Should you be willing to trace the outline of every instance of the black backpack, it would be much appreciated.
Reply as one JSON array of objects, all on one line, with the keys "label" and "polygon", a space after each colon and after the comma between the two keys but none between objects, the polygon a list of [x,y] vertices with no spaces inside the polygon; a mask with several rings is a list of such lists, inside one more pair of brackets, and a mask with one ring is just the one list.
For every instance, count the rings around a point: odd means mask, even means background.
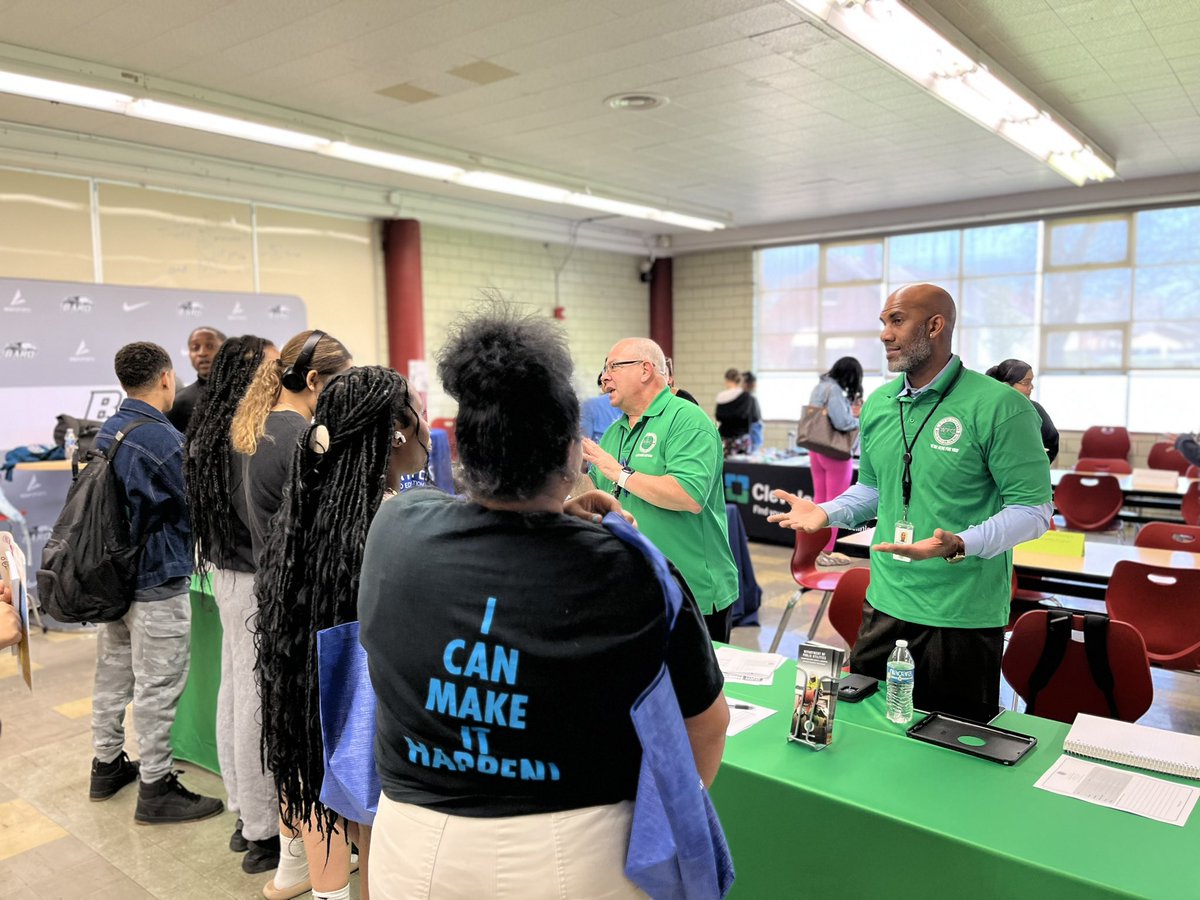
[{"label": "black backpack", "polygon": [[116,433],[107,451],[91,450],[86,456],[88,465],[77,474],[42,554],[42,567],[37,571],[38,599],[43,608],[57,621],[72,623],[99,623],[120,620],[128,610],[134,594],[138,560],[150,527],[145,528],[142,541],[136,545],[132,543],[125,493],[111,463],[124,440],[135,428],[154,420],[142,417]]}]

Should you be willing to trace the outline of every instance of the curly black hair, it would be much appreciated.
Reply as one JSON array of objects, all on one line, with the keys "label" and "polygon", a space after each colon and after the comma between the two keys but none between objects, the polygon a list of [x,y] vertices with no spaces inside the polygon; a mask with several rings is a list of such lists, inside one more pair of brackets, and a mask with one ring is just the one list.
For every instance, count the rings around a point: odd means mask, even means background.
[{"label": "curly black hair", "polygon": [[255,585],[258,609],[255,639],[257,652],[256,677],[262,697],[262,749],[264,765],[275,777],[284,821],[294,828],[313,819],[319,832],[331,834],[339,816],[318,802],[323,776],[323,745],[320,728],[316,635],[319,630],[356,620],[358,585],[367,532],[385,493],[390,452],[396,425],[407,429],[418,422],[407,381],[392,369],[372,366],[353,368],[331,379],[319,396],[313,422],[296,448],[281,506],[273,520]]},{"label": "curly black hair", "polygon": [[184,462],[184,476],[195,551],[201,566],[214,565],[222,567],[228,564],[237,541],[234,528],[236,517],[230,501],[230,468],[233,463],[229,432],[234,413],[272,342],[252,334],[226,339],[215,357],[207,381],[202,389],[187,431],[187,451]]},{"label": "curly black hair", "polygon": [[114,356],[114,371],[122,388],[127,392],[149,387],[165,371],[173,369],[173,363],[168,352],[160,345],[150,342],[133,342],[120,348]]},{"label": "curly black hair", "polygon": [[573,365],[564,331],[547,319],[521,313],[504,301],[492,300],[483,311],[462,318],[451,329],[448,341],[438,355],[438,375],[446,391],[457,401],[456,440],[463,478],[472,496],[503,501],[530,499],[542,491],[553,473],[575,477],[567,471],[570,446],[579,436],[580,405],[572,384]]}]

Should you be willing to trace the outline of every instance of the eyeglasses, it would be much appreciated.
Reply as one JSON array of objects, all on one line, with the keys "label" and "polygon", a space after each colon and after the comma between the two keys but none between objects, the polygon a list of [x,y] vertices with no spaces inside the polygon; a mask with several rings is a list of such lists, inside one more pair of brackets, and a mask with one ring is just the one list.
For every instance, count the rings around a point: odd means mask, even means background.
[{"label": "eyeglasses", "polygon": [[646,361],[641,359],[606,362],[601,372],[611,374],[616,368],[634,365],[639,365]]}]

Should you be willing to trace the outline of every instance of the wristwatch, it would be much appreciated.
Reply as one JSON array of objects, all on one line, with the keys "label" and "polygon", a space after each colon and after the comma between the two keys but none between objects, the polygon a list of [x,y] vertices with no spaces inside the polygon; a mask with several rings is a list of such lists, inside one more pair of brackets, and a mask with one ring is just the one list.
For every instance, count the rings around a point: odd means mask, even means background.
[{"label": "wristwatch", "polygon": [[948,564],[952,564],[960,562],[966,558],[965,549],[965,542],[963,542],[961,538],[957,538],[960,546],[956,552],[950,556],[944,558]]},{"label": "wristwatch", "polygon": [[634,470],[628,466],[623,466],[617,481],[617,487],[620,489],[626,489],[626,484],[630,476],[634,474]]}]

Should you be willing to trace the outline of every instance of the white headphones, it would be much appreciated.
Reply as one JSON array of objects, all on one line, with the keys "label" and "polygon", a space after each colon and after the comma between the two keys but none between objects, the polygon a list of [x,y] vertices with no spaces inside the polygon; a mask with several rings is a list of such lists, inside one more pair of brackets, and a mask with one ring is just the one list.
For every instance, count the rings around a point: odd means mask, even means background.
[{"label": "white headphones", "polygon": [[407,441],[406,437],[400,430],[396,430],[394,433],[394,443],[397,445],[404,445]]}]

